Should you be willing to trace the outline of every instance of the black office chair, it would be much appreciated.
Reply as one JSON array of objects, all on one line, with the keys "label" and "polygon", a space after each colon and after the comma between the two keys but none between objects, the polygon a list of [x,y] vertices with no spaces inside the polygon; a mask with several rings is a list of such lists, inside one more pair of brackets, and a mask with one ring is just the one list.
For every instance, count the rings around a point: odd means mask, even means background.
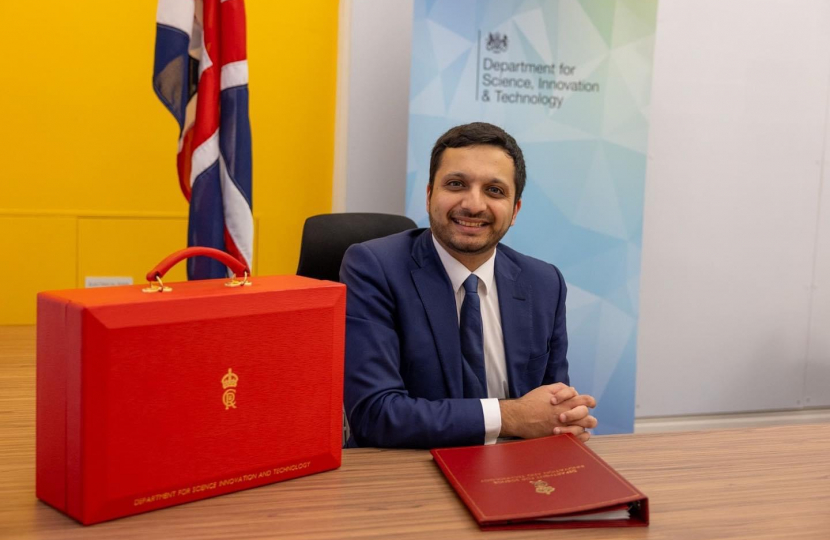
[{"label": "black office chair", "polygon": [[[417,224],[408,217],[390,214],[372,213],[336,213],[313,216],[306,219],[303,230],[297,275],[324,280],[339,281],[339,271],[342,259],[348,247],[354,244],[415,228]],[[344,409],[343,416],[343,428],[342,447],[351,436],[348,421]]]},{"label": "black office chair", "polygon": [[416,223],[408,217],[390,214],[372,213],[335,213],[309,217],[304,224],[297,275],[339,282],[339,271],[341,262],[347,248],[353,244],[416,228]]}]

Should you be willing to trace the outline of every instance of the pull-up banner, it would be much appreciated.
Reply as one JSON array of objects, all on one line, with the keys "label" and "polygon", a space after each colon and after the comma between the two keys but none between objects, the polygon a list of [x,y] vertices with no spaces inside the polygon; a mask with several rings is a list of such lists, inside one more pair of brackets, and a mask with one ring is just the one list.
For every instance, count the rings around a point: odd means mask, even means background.
[{"label": "pull-up banner", "polygon": [[501,126],[517,139],[525,155],[528,177],[518,220],[503,241],[519,251],[554,264],[563,272],[568,286],[567,310],[571,382],[579,391],[597,396],[598,433],[620,433],[633,431],[641,241],[649,107],[657,0],[414,0],[406,213],[422,226],[428,225],[425,201],[431,148],[438,136],[454,125],[481,120]]}]

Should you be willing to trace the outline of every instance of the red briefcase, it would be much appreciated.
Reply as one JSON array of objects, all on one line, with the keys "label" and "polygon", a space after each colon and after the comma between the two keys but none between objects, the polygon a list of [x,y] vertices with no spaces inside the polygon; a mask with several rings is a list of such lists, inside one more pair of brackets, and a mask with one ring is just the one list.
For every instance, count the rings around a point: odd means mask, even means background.
[{"label": "red briefcase", "polygon": [[[38,295],[37,330],[37,497],[85,525],[340,467],[341,458],[342,395],[346,292],[344,285],[295,276],[249,277],[243,264],[225,253],[193,247],[169,256],[147,276],[155,285],[45,292]],[[209,253],[230,267],[239,278],[232,280],[205,280],[164,285],[160,279],[169,268],[185,258]]]}]

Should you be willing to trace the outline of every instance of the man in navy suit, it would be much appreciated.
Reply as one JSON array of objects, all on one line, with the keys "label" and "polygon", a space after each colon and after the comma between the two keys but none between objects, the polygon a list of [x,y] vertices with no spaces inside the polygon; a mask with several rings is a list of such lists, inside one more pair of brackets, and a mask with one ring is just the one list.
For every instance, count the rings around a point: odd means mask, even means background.
[{"label": "man in navy suit", "polygon": [[499,243],[518,215],[526,176],[522,151],[511,136],[492,124],[476,123],[454,127],[437,140],[432,152],[427,198],[430,228],[409,231],[349,247],[341,267],[341,281],[348,285],[344,401],[353,436],[350,445],[388,447],[425,448],[492,443],[499,437],[531,438],[569,432],[586,441],[590,436],[588,430],[596,426],[596,419],[588,413],[596,401],[569,386],[565,310],[566,285],[560,271],[552,265],[521,254]]}]

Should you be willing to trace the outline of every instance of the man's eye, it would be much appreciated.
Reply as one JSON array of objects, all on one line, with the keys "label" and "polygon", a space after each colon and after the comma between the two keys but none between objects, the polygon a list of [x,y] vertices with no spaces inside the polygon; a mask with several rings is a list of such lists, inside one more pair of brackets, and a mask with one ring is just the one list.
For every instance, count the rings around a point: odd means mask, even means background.
[{"label": "man's eye", "polygon": [[493,194],[500,195],[504,195],[504,191],[500,188],[498,187],[492,186],[488,188],[488,191]]},{"label": "man's eye", "polygon": [[447,187],[461,187],[463,186],[462,182],[461,182],[457,180],[451,180],[446,183]]}]

